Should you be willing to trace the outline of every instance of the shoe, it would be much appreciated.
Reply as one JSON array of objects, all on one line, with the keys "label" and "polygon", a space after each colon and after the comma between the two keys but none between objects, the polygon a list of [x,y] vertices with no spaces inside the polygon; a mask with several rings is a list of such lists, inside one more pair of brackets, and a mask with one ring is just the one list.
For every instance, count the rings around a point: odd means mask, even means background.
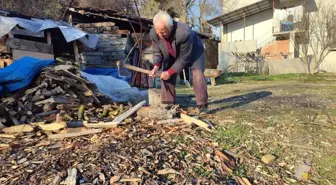
[{"label": "shoe", "polygon": [[195,107],[189,109],[190,114],[198,116],[201,115],[206,114],[208,111],[207,107],[209,106],[206,104],[204,105],[198,105]]},{"label": "shoe", "polygon": [[197,105],[197,109],[199,110],[199,114],[197,115],[200,115],[207,114],[208,110],[208,104],[204,104],[206,105]]}]

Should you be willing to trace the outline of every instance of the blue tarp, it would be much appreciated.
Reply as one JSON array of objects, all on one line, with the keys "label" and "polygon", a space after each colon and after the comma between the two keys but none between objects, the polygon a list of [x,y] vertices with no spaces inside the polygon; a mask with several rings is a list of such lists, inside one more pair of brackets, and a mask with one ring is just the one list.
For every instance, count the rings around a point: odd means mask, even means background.
[{"label": "blue tarp", "polygon": [[2,88],[2,90],[8,92],[12,92],[19,89],[24,87],[30,84],[34,78],[38,75],[43,68],[46,67],[54,62],[54,60],[42,60],[30,57],[24,57],[18,60],[17,60],[10,65],[2,69],[0,69],[0,92]]},{"label": "blue tarp", "polygon": [[118,75],[118,69],[110,68],[87,68],[84,70],[82,70],[83,72],[94,75],[98,75],[111,76],[115,78],[120,79],[125,81],[130,82],[131,77],[130,76],[128,77],[122,77]]}]

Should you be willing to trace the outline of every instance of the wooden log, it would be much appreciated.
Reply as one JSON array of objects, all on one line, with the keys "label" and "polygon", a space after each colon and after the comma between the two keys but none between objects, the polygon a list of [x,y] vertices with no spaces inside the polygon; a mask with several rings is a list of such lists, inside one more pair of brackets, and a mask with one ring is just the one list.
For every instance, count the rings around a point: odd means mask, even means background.
[{"label": "wooden log", "polygon": [[148,103],[150,106],[154,106],[159,107],[161,104],[161,96],[160,89],[149,89],[148,92]]},{"label": "wooden log", "polygon": [[147,117],[154,119],[162,119],[160,120],[167,119],[171,119],[176,115],[176,111],[174,110],[168,110],[164,108],[160,107],[148,106],[147,107],[143,107],[138,110],[137,113],[138,116]]},{"label": "wooden log", "polygon": [[9,38],[6,43],[8,47],[15,49],[23,50],[28,51],[38,52],[43,53],[53,54],[53,46],[50,44],[43,43],[32,41],[20,39],[14,38]]},{"label": "wooden log", "polygon": [[180,115],[183,120],[188,124],[192,124],[193,123],[206,130],[210,132],[213,132],[211,131],[213,130],[209,129],[209,125],[206,123],[200,120],[189,116],[185,114],[181,113]]},{"label": "wooden log", "polygon": [[88,135],[100,133],[104,130],[101,129],[93,129],[89,130],[85,130],[78,132],[70,133],[58,134],[54,134],[48,135],[48,138],[51,139],[60,139],[72,137],[76,137]]}]

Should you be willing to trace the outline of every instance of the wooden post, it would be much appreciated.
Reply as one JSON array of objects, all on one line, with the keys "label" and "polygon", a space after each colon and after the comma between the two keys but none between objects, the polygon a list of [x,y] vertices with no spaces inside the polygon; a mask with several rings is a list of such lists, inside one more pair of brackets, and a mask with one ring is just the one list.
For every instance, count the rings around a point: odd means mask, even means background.
[{"label": "wooden post", "polygon": [[51,37],[51,36],[50,32],[47,32],[47,42],[48,44],[52,44]]},{"label": "wooden post", "polygon": [[73,41],[73,46],[75,57],[75,61],[78,62],[79,62],[79,55],[77,41]]},{"label": "wooden post", "polygon": [[161,97],[160,90],[158,89],[149,89],[148,91],[148,95],[149,105],[151,106],[155,106],[159,107],[161,104]]}]

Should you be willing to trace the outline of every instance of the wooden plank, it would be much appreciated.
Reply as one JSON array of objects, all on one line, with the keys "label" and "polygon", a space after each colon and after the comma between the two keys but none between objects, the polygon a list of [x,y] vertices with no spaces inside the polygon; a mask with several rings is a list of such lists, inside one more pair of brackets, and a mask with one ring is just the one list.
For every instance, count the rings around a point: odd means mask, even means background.
[{"label": "wooden plank", "polygon": [[145,100],[141,102],[136,105],[127,111],[122,114],[118,116],[112,121],[114,124],[118,124],[122,122],[125,119],[130,116],[139,109],[147,102]]},{"label": "wooden plank", "polygon": [[211,131],[213,130],[209,129],[209,125],[206,123],[200,120],[189,116],[185,114],[181,113],[180,115],[183,120],[188,124],[192,124],[193,123],[206,130],[210,132],[213,132]]},{"label": "wooden plank", "polygon": [[72,137],[77,137],[81,136],[95,134],[100,133],[104,130],[100,129],[92,129],[90,130],[86,130],[78,132],[70,133],[58,134],[54,134],[48,135],[48,138],[51,139],[60,139]]},{"label": "wooden plank", "polygon": [[54,59],[54,55],[50,54],[37,52],[27,51],[15,49],[12,50],[13,54],[13,60],[17,60],[25,56],[28,56],[36,58],[43,60],[52,59]]},{"label": "wooden plank", "polygon": [[20,39],[14,38],[8,38],[6,44],[7,42],[7,46],[13,49],[17,49],[21,50],[37,52],[44,53],[53,54],[53,46],[50,44],[43,43],[32,41]]}]

